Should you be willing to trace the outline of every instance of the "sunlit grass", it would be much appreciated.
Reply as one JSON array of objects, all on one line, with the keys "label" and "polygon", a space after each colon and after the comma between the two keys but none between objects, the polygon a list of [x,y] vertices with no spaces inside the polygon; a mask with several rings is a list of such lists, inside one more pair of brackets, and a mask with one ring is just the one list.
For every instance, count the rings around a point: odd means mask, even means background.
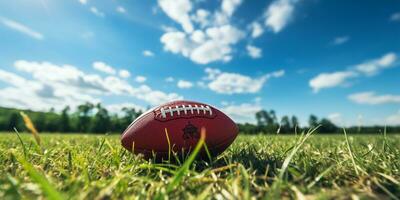
[{"label": "sunlit grass", "polygon": [[320,135],[276,136],[266,135],[250,136],[240,135],[228,150],[216,159],[209,161],[192,160],[189,164],[169,163],[156,163],[144,160],[139,156],[135,156],[124,150],[120,144],[118,135],[101,136],[87,135],[78,135],[40,134],[42,149],[38,148],[31,134],[21,133],[21,142],[15,133],[0,133],[0,199],[8,199],[48,197],[75,199],[131,199],[135,197],[142,199],[165,199],[168,195],[169,199],[198,199],[220,198],[224,199],[273,198],[309,198],[335,199],[340,197],[383,199],[396,198],[400,197],[400,136],[396,135],[347,135],[347,141],[344,134],[327,136]]}]

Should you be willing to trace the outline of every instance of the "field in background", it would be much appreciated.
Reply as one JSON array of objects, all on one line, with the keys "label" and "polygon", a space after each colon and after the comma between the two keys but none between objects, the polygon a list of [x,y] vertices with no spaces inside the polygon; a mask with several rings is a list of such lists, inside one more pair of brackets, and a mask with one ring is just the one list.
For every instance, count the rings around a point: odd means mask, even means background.
[{"label": "field in background", "polygon": [[348,143],[343,135],[313,135],[305,141],[298,136],[274,136],[268,135],[240,136],[226,152],[213,161],[194,161],[188,170],[181,164],[163,164],[146,161],[123,150],[117,135],[67,135],[41,134],[42,147],[37,146],[31,135],[21,134],[23,146],[15,133],[0,133],[0,199],[13,199],[22,197],[29,200],[43,195],[51,198],[88,199],[131,199],[136,196],[142,199],[166,198],[181,199],[201,198],[232,199],[246,199],[253,197],[312,199],[318,198],[327,199],[345,198],[398,199],[400,195],[400,135],[364,135],[348,136]]}]

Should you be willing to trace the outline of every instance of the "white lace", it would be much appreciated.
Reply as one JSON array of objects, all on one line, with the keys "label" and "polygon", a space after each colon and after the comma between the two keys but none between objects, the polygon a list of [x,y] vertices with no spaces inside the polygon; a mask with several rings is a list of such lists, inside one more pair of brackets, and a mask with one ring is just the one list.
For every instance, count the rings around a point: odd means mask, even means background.
[{"label": "white lace", "polygon": [[169,113],[171,117],[173,117],[175,112],[176,112],[178,116],[180,116],[182,111],[184,115],[188,115],[187,114],[189,110],[192,115],[196,111],[197,114],[200,114],[201,110],[204,115],[205,115],[207,111],[209,115],[212,115],[212,109],[208,106],[201,105],[199,106],[195,104],[193,106],[189,104],[190,105],[183,105],[180,107],[176,105],[175,107],[170,107],[170,106],[166,109],[162,107],[161,110],[160,108],[162,118],[166,118],[168,113]]}]

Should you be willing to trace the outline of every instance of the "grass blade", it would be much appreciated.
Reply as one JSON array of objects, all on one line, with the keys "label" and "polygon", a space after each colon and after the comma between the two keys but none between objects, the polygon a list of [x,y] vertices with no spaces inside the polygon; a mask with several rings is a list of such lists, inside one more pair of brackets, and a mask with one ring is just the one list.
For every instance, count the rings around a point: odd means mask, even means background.
[{"label": "grass blade", "polygon": [[41,140],[39,134],[39,133],[35,127],[33,123],[29,117],[28,115],[23,112],[20,112],[20,114],[22,117],[25,125],[27,129],[31,132],[34,137],[35,140],[39,147],[40,145],[41,147]]},{"label": "grass blade", "polygon": [[23,148],[24,157],[26,158],[27,156],[26,152],[26,148],[22,140],[22,138],[21,138],[19,133],[17,129],[14,127],[14,130]]},{"label": "grass blade", "polygon": [[182,166],[177,172],[170,183],[167,187],[167,191],[168,193],[172,191],[182,180],[184,176],[187,172],[188,171],[191,164],[192,164],[200,150],[202,148],[205,141],[206,133],[206,131],[204,127],[202,127],[201,132],[201,136],[196,146],[193,151],[188,158],[183,164]]},{"label": "grass blade", "polygon": [[346,130],[343,128],[344,133],[346,142],[347,143],[347,147],[352,161],[354,169],[357,175],[358,176],[359,176],[359,172],[357,166],[355,162],[354,156],[352,151],[351,148],[347,135]]},{"label": "grass blade", "polygon": [[38,184],[47,198],[51,200],[59,200],[63,199],[62,195],[57,191],[55,187],[52,186],[49,182],[46,177],[39,172],[27,161],[24,158],[17,156],[16,157],[23,167],[28,173],[31,179]]},{"label": "grass blade", "polygon": [[168,162],[170,162],[171,154],[171,150],[172,152],[170,141],[168,132],[167,128],[165,128],[165,132],[167,140],[168,146]]}]

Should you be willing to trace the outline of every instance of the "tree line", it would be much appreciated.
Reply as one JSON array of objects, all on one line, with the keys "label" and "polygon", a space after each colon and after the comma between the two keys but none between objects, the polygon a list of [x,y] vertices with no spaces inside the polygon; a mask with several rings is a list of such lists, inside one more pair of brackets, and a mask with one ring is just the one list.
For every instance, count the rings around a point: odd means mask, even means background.
[{"label": "tree line", "polygon": [[[318,127],[317,132],[325,134],[339,133],[343,133],[343,127],[338,126],[326,118],[318,119],[318,117],[314,115],[310,115],[308,121],[308,125],[300,128],[298,118],[295,116],[284,116],[278,119],[274,110],[267,111],[262,109],[255,114],[256,124],[245,123],[243,124],[238,124],[240,131],[249,134],[267,133],[274,134],[288,134],[301,133],[302,131],[306,131],[313,128]],[[346,131],[349,133],[358,133],[373,134],[382,133],[386,131],[386,133],[400,133],[400,125],[396,126],[356,126],[346,127]]]},{"label": "tree line", "polygon": [[[135,119],[142,114],[142,111],[126,107],[122,108],[121,114],[112,114],[104,107],[100,103],[98,104],[85,103],[76,107],[75,112],[71,112],[71,108],[67,105],[59,114],[52,109],[48,112],[36,112],[28,110],[23,110],[31,119],[39,132],[52,132],[69,133],[73,132],[82,133],[100,133],[115,132],[122,133],[129,124]],[[20,130],[25,130],[25,126],[20,114],[21,110],[8,108],[0,108],[0,131],[13,131],[14,127]]]},{"label": "tree line", "polygon": [[[143,111],[126,107],[122,108],[119,114],[111,113],[103,106],[100,104],[85,103],[76,107],[73,112],[69,106],[64,108],[61,112],[55,112],[53,108],[47,112],[38,112],[27,110],[22,110],[11,108],[4,108],[0,107],[0,131],[13,131],[14,127],[21,131],[25,131],[25,126],[20,114],[21,111],[25,112],[31,119],[39,132],[79,133],[122,133],[129,124],[143,113]],[[243,124],[238,124],[241,133],[250,134],[257,134],[261,133],[274,134],[288,134],[299,133],[310,128],[319,126],[318,133],[339,133],[343,132],[342,128],[336,125],[326,118],[319,119],[314,115],[310,115],[308,122],[308,126],[300,128],[297,116],[283,116],[279,120],[274,110],[267,111],[261,110],[255,114],[256,124],[245,123]],[[347,127],[346,130],[350,133],[381,133],[386,129],[387,133],[400,133],[400,126],[392,126],[388,127],[378,126],[365,126],[361,127]]]}]

